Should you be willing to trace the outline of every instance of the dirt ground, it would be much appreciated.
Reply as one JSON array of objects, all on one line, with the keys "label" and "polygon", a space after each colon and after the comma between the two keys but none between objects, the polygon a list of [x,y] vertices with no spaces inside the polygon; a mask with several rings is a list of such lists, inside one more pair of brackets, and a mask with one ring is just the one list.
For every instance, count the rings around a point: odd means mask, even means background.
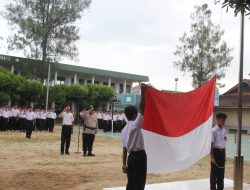
[{"label": "dirt ground", "polygon": [[[107,187],[122,186],[126,185],[126,176],[121,173],[121,144],[119,139],[101,136],[97,136],[95,141],[94,148],[95,157],[83,157],[82,154],[75,154],[77,146],[77,133],[73,134],[71,143],[70,156],[62,156],[59,154],[60,140],[60,129],[57,127],[54,133],[34,132],[30,140],[24,138],[26,134],[18,132],[12,133],[0,133],[0,190],[79,190],[100,190]],[[176,173],[160,175],[158,174],[152,174],[148,175],[147,183],[155,183],[193,179],[208,178],[209,174],[209,159],[205,158],[190,168]],[[227,160],[226,177],[232,180],[233,172],[233,165],[231,160]],[[250,183],[250,164],[245,162],[244,175],[244,182]]]}]

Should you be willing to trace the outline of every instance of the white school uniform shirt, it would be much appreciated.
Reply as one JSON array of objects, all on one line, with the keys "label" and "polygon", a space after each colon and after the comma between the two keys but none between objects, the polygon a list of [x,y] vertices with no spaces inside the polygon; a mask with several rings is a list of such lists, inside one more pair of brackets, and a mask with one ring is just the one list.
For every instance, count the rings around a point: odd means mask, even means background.
[{"label": "white school uniform shirt", "polygon": [[227,130],[218,126],[219,125],[215,125],[212,129],[212,140],[213,146],[214,148],[218,148],[222,149],[226,148],[227,136]]},{"label": "white school uniform shirt", "polygon": [[124,119],[124,115],[123,114],[119,114],[118,116],[118,120],[123,121]]},{"label": "white school uniform shirt", "polygon": [[9,118],[11,116],[11,112],[9,111],[4,110],[3,113],[3,117],[5,118]]},{"label": "white school uniform shirt", "polygon": [[46,120],[47,116],[47,113],[45,112],[41,112],[40,115],[40,119],[45,120]]},{"label": "white school uniform shirt", "polygon": [[17,109],[12,109],[11,112],[12,117],[17,117],[19,113],[19,110]]},{"label": "white school uniform shirt", "polygon": [[56,119],[57,117],[57,116],[55,112],[51,112],[50,117],[52,119]]},{"label": "white school uniform shirt", "polygon": [[20,111],[19,118],[26,118],[26,112],[22,111],[21,113]]},{"label": "white school uniform shirt", "polygon": [[142,114],[138,113],[138,115],[135,121],[128,121],[121,133],[122,137],[123,146],[128,152],[129,153],[143,150],[145,149],[144,145],[144,141],[141,129],[142,121],[143,123],[143,118]]},{"label": "white school uniform shirt", "polygon": [[103,119],[103,114],[102,113],[98,113],[97,115],[97,119]]},{"label": "white school uniform shirt", "polygon": [[108,121],[109,120],[108,115],[109,114],[103,114],[103,120]]},{"label": "white school uniform shirt", "polygon": [[73,114],[70,112],[63,112],[62,114],[62,118],[63,122],[62,120],[62,125],[72,125],[74,120]]},{"label": "white school uniform shirt", "polygon": [[27,120],[31,121],[35,119],[35,113],[33,111],[29,112],[30,111],[26,112],[26,114],[25,115]]},{"label": "white school uniform shirt", "polygon": [[113,121],[117,121],[118,120],[118,116],[119,115],[115,114],[113,116]]}]

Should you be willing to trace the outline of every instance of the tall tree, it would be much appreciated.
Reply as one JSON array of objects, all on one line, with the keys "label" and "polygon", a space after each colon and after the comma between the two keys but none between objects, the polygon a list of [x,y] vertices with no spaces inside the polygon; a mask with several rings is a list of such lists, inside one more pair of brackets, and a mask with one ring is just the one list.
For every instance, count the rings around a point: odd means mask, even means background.
[{"label": "tall tree", "polygon": [[190,34],[184,33],[180,39],[180,45],[177,46],[177,50],[173,53],[181,59],[178,61],[174,62],[174,66],[181,70],[183,72],[187,72],[191,73],[193,81],[193,87],[198,87],[202,85],[210,79],[212,75],[217,75],[218,80],[225,76],[225,68],[229,66],[233,58],[229,55],[232,49],[228,48],[226,42],[221,39],[224,34],[224,31],[220,29],[220,27],[212,22],[211,17],[212,12],[208,9],[208,5],[206,4],[200,6],[195,6],[195,12],[191,14],[191,27]]},{"label": "tall tree", "polygon": [[[234,12],[236,16],[237,14],[242,12],[246,14],[246,15],[250,15],[250,0],[223,0],[223,4],[222,2],[223,7],[227,7],[227,11],[229,6],[230,7],[234,9]],[[215,3],[217,3],[221,2],[221,0],[215,0]]]},{"label": "tall tree", "polygon": [[62,57],[74,58],[77,54],[77,48],[75,43],[79,38],[79,29],[77,26],[76,21],[80,20],[82,16],[82,12],[89,7],[91,0],[20,0],[14,0],[7,4],[6,7],[5,17],[8,21],[9,25],[13,27],[13,31],[8,39],[9,48],[10,50],[14,49],[23,50],[25,55],[28,57],[41,60],[43,64],[51,61],[55,62],[59,61]]}]

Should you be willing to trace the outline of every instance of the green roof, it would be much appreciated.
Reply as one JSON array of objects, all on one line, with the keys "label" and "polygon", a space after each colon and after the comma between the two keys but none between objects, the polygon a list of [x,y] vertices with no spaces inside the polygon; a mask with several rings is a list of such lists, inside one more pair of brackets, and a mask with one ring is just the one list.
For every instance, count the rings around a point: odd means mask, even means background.
[{"label": "green roof", "polygon": [[[81,66],[73,65],[58,63],[56,67],[57,67],[57,70],[62,71],[69,72],[82,73],[90,75],[96,75],[114,78],[117,78],[129,80],[136,82],[149,82],[149,78],[148,76],[133,74],[120,72],[104,70],[100,69],[85,67]],[[30,59],[26,58],[10,56],[6,55],[1,55],[0,53],[0,62],[2,61],[11,63],[11,64],[15,63],[19,63],[32,62],[30,61],[41,62],[38,60]]]},{"label": "green roof", "polygon": [[132,74],[120,72],[112,71],[105,70],[92,68],[79,66],[66,64],[58,64],[57,66],[58,70],[68,71],[73,72],[81,73],[93,75],[97,75],[114,78],[120,78],[134,81],[143,82],[149,82],[149,77],[147,76]]}]

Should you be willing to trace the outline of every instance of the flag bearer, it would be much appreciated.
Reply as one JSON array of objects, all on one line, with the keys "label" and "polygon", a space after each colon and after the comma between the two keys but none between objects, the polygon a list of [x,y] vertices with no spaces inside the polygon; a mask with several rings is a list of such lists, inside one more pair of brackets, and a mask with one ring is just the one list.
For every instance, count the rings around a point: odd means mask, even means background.
[{"label": "flag bearer", "polygon": [[224,178],[225,168],[226,154],[225,147],[226,149],[227,136],[227,132],[224,128],[227,117],[227,115],[223,113],[218,113],[216,116],[217,124],[213,127],[212,132],[212,137],[211,154],[210,152],[211,158],[211,163],[210,184],[210,189],[213,190],[223,190],[224,188]]},{"label": "flag bearer", "polygon": [[[141,129],[142,124],[143,120],[144,106],[144,96],[145,86],[141,87],[142,96],[140,106],[140,113],[137,112],[137,108],[134,106],[129,106],[125,108],[125,114],[128,120],[128,121],[125,127],[122,131],[123,151],[123,162],[122,171],[127,174],[128,181],[127,185],[126,190],[144,190],[146,181],[147,165],[147,158],[146,153],[144,149],[144,141]],[[127,153],[129,155],[127,158]]]}]

